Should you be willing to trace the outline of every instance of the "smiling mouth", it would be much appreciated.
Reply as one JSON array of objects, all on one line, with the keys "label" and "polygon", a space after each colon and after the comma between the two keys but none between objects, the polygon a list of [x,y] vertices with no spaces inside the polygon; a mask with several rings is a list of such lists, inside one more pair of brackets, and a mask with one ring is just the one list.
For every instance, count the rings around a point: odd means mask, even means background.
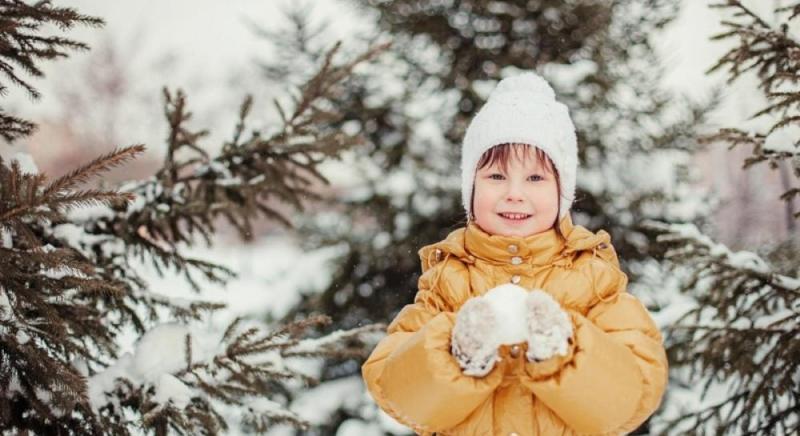
[{"label": "smiling mouth", "polygon": [[517,221],[522,221],[526,219],[531,217],[532,215],[528,214],[508,213],[499,213],[498,215],[503,218],[508,220]]}]

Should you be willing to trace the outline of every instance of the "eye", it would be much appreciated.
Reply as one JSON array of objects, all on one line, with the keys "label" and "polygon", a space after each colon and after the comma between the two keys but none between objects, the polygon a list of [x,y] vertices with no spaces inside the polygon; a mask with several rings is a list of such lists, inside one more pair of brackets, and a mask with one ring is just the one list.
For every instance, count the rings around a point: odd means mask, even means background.
[{"label": "eye", "polygon": [[543,180],[543,178],[539,175],[533,175],[529,177],[532,178],[536,178],[538,182],[538,180]]},{"label": "eye", "polygon": [[[503,176],[501,174],[495,173],[490,175],[489,174],[489,178],[495,180],[501,180]],[[495,177],[496,175],[497,177],[497,178]]]}]

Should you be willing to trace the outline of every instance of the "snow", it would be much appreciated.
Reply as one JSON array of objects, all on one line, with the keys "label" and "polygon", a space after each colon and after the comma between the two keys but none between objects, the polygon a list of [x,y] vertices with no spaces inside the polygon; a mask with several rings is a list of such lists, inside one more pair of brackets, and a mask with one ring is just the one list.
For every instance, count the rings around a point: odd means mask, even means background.
[{"label": "snow", "polygon": [[364,387],[360,376],[352,376],[329,381],[301,393],[292,404],[289,409],[313,424],[322,424],[328,422],[336,410],[341,407],[352,408],[356,406]]},{"label": "snow", "polygon": [[[515,284],[504,284],[491,289],[478,298],[484,298],[489,304],[498,323],[493,340],[484,345],[494,347],[498,344],[515,344],[527,342],[531,334],[535,335],[535,340],[531,340],[532,345],[529,351],[531,355],[543,359],[555,354],[566,355],[568,344],[567,340],[572,334],[572,324],[568,316],[561,308],[558,302],[544,290],[538,289],[527,290]],[[532,316],[537,317],[533,325],[540,326],[532,331],[529,327],[529,307],[536,307],[536,312]],[[488,355],[492,350],[484,350],[477,352],[482,355]]]},{"label": "snow", "polygon": [[125,353],[119,357],[117,361],[111,366],[89,378],[88,383],[88,395],[91,406],[96,411],[103,407],[110,401],[116,407],[120,406],[115,396],[106,396],[106,392],[112,392],[116,385],[117,378],[125,378],[130,379],[128,373],[128,369],[133,356],[129,353]]},{"label": "snow", "polygon": [[778,285],[788,289],[792,289],[800,291],[800,278],[795,278],[779,275],[774,276],[775,281]]},{"label": "snow", "polygon": [[[726,263],[733,268],[750,270],[762,274],[767,274],[771,272],[769,264],[758,255],[752,252],[746,250],[734,252],[723,244],[717,243],[707,236],[701,233],[695,224],[671,224],[668,227],[670,233],[658,236],[658,240],[662,241],[676,239],[685,239],[693,241],[697,245],[704,246],[708,251],[709,255],[717,258]],[[789,284],[794,279],[788,278],[779,280],[788,280]],[[668,251],[667,255],[673,254],[675,251]],[[782,277],[776,274],[776,277]]]},{"label": "snow", "polygon": [[4,288],[0,287],[0,321],[5,321],[11,319],[13,312],[9,299]]},{"label": "snow", "polygon": [[[99,235],[94,235],[86,233],[83,227],[70,223],[64,223],[54,226],[52,229],[53,236],[64,241],[71,246],[77,249],[79,249],[85,245],[90,245],[100,241],[109,240],[109,236]],[[109,246],[109,244],[104,245]]]},{"label": "snow", "polygon": [[20,169],[23,173],[32,174],[38,174],[39,170],[33,158],[30,154],[23,152],[17,152],[12,156],[12,160],[18,162]]},{"label": "snow", "polygon": [[656,324],[661,329],[674,326],[680,317],[692,310],[698,307],[695,299],[683,294],[678,294],[673,296],[668,305],[662,309],[651,314]]},{"label": "snow", "polygon": [[181,276],[168,275],[161,278],[148,262],[141,263],[140,267],[148,279],[154,293],[172,298],[182,298],[184,302],[200,299],[225,302],[229,305],[227,311],[213,315],[215,321],[224,325],[238,315],[257,318],[265,316],[269,319],[281,318],[300,301],[304,294],[314,294],[325,289],[332,278],[332,259],[344,254],[347,246],[341,245],[306,251],[298,246],[291,237],[271,236],[252,244],[227,246],[221,245],[213,248],[197,247],[188,252],[189,256],[206,260],[226,266],[238,272],[238,276],[227,283],[225,287],[209,284],[198,276],[198,282],[204,290],[199,294],[195,293]]},{"label": "snow", "polygon": [[[185,349],[186,334],[191,333],[193,361],[197,361],[214,352],[219,345],[217,339],[220,333],[235,316],[270,320],[282,317],[299,302],[304,293],[317,292],[327,287],[332,274],[330,260],[345,253],[343,245],[314,250],[302,250],[293,238],[280,235],[268,236],[249,244],[219,244],[212,248],[197,246],[186,250],[187,256],[204,259],[230,267],[239,274],[223,288],[208,283],[198,277],[202,292],[194,293],[182,277],[168,273],[162,278],[147,260],[129,259],[143,275],[155,294],[185,307],[199,299],[229,303],[228,309],[209,316],[207,324],[182,325],[174,323],[160,325],[146,334],[111,366],[89,378],[89,396],[92,406],[96,410],[114,399],[104,395],[114,389],[117,378],[122,377],[140,384],[151,384],[155,390],[155,399],[161,403],[172,402],[175,407],[181,407],[192,395],[192,389],[173,376],[186,366]],[[290,365],[292,369],[318,377],[321,370],[320,359],[305,359],[295,358],[285,361],[275,354],[257,356],[261,361],[268,360],[274,362],[279,369]],[[322,387],[323,397],[331,395],[330,406],[345,398],[361,398],[366,389],[351,380],[327,389]],[[265,398],[248,400],[248,407],[259,410],[268,408],[276,413],[285,411],[287,407]],[[314,349],[347,333],[339,332],[328,338],[314,338],[303,340],[292,350]],[[309,415],[325,414],[324,408],[314,413],[315,400],[297,405]],[[241,411],[225,409],[225,416],[241,419]],[[287,385],[297,384],[296,389],[301,391],[306,388],[299,382],[291,381]],[[344,391],[337,396],[337,386]]]},{"label": "snow", "polygon": [[766,150],[794,154],[800,154],[800,149],[797,145],[800,140],[800,127],[794,124],[790,124],[774,131],[768,135],[765,139],[763,147]]},{"label": "snow", "polygon": [[5,227],[0,227],[0,239],[2,242],[2,247],[7,249],[13,247],[13,240],[12,236],[11,231],[4,228]]},{"label": "snow", "polygon": [[587,59],[582,59],[569,64],[562,64],[548,63],[544,65],[541,72],[542,76],[550,82],[556,90],[562,90],[569,91],[575,89],[589,75],[596,73],[597,69],[597,63]]},{"label": "snow", "polygon": [[[395,420],[376,405],[367,391],[360,376],[358,374],[344,378],[325,382],[313,388],[304,390],[296,399],[290,409],[302,418],[314,423],[325,423],[338,410],[344,410],[347,415],[352,417],[348,424],[340,426],[336,434],[340,436],[359,436],[379,431],[373,434],[410,435],[414,433],[409,428]],[[296,433],[286,425],[277,425],[266,433],[271,436],[288,436]]]},{"label": "snow", "polygon": [[25,331],[20,329],[21,330],[17,330],[16,337],[17,343],[21,345],[25,344],[30,340],[30,336]]},{"label": "snow", "polygon": [[[153,177],[143,180],[135,180],[122,184],[119,189],[120,192],[132,192],[136,194],[134,200],[128,203],[126,211],[126,217],[141,210],[147,204],[154,202],[163,192],[163,186]],[[172,199],[182,204],[180,195],[184,188],[184,183],[178,183],[173,188],[172,195]]]},{"label": "snow", "polygon": [[71,208],[66,214],[67,219],[72,222],[78,224],[86,222],[92,222],[104,218],[112,218],[114,215],[114,211],[108,206],[104,204],[99,204],[93,203],[86,205],[82,205],[76,208]]},{"label": "snow", "polygon": [[471,84],[472,89],[478,96],[484,100],[488,99],[489,95],[496,86],[498,81],[492,80],[474,80]]},{"label": "snow", "polygon": [[406,171],[395,171],[384,178],[384,183],[378,186],[376,190],[377,193],[389,195],[392,199],[393,203],[398,198],[401,202],[400,207],[404,203],[403,199],[414,191],[417,187],[416,182],[412,174]]},{"label": "snow", "polygon": [[46,389],[39,387],[34,387],[33,390],[36,396],[41,402],[45,404],[49,407],[49,411],[53,413],[54,416],[59,417],[63,416],[66,410],[63,410],[56,405],[52,403],[52,397],[53,395],[51,389]]},{"label": "snow", "polygon": [[164,373],[174,373],[187,366],[185,351],[186,349],[185,343],[187,334],[192,337],[192,344],[193,354],[197,356],[196,340],[187,326],[173,323],[161,325],[151,330],[141,337],[136,347],[136,351],[131,362],[131,371],[138,375],[137,379],[148,381],[155,381]]},{"label": "snow", "polygon": [[[320,338],[310,338],[301,340],[291,348],[293,352],[311,352],[319,349],[326,345],[334,344],[342,339],[352,333],[352,330],[338,330]],[[359,329],[357,328],[353,330]]]},{"label": "snow", "polygon": [[[135,384],[152,384],[156,392],[154,399],[165,402],[171,400],[178,407],[185,406],[192,395],[191,389],[173,376],[187,366],[186,349],[186,337],[190,334],[193,362],[207,359],[219,351],[219,335],[193,326],[170,323],[166,323],[155,327],[140,338],[133,353],[125,353],[112,365],[91,377],[88,383],[89,398],[93,409],[97,410],[106,405],[109,399],[105,394],[114,390],[118,378],[128,379]],[[113,396],[110,401],[116,401]]]},{"label": "snow", "polygon": [[155,386],[155,394],[153,398],[157,403],[164,404],[171,402],[177,409],[182,409],[186,407],[191,399],[192,395],[192,390],[173,375],[164,373],[160,376]]},{"label": "snow", "polygon": [[376,250],[380,250],[385,248],[390,245],[391,241],[391,235],[387,232],[384,231],[379,233],[373,238],[372,245]]},{"label": "snow", "polygon": [[[377,421],[381,427],[386,432],[393,435],[399,435],[414,434],[408,427],[401,423],[374,404],[373,400],[365,390],[364,397],[371,405],[371,409],[374,410],[377,415]],[[372,415],[366,414],[365,418],[370,418]]]},{"label": "snow", "polygon": [[337,430],[336,436],[382,436],[385,434],[382,428],[377,423],[369,423],[359,419],[353,419],[351,418],[341,423]]}]

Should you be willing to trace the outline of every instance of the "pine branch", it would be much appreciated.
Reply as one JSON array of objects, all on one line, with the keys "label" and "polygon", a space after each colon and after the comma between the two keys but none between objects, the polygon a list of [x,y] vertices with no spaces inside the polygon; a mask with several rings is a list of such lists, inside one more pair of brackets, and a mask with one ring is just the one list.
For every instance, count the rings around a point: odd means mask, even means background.
[{"label": "pine branch", "polygon": [[[648,222],[644,225],[658,234],[657,241],[668,248],[664,256],[673,271],[685,277],[681,291],[692,295],[698,305],[689,309],[672,325],[667,327],[668,350],[672,367],[687,367],[690,371],[688,377],[692,381],[704,380],[702,396],[706,395],[713,384],[726,382],[728,393],[723,400],[714,405],[690,411],[668,422],[668,428],[674,428],[682,422],[690,421],[693,428],[712,422],[720,433],[735,429],[748,433],[757,429],[769,433],[798,419],[798,397],[793,394],[791,387],[800,370],[800,279],[776,272],[764,259],[750,252],[733,252],[700,233],[695,226]],[[766,418],[770,418],[770,427],[760,427]]]},{"label": "pine branch", "polygon": [[[130,425],[119,410],[105,409],[98,414],[87,402],[84,378],[51,377],[66,368],[76,374],[71,361],[81,359],[87,375],[108,366],[118,356],[115,335],[130,327],[141,333],[163,318],[165,309],[174,320],[192,320],[223,306],[216,302],[176,300],[152,293],[131,262],[137,257],[153,262],[159,272],[173,267],[198,291],[197,272],[210,282],[223,283],[235,274],[227,268],[187,256],[176,247],[182,242],[190,243],[200,234],[209,244],[222,215],[232,222],[246,238],[252,236],[251,220],[259,214],[292,223],[266,203],[273,197],[302,210],[302,200],[318,198],[311,185],[316,181],[326,182],[315,167],[326,158],[359,143],[359,138],[335,131],[331,125],[337,114],[322,112],[323,101],[334,98],[338,81],[345,80],[354,63],[336,64],[327,62],[312,91],[303,92],[311,101],[298,102],[306,109],[293,111],[280,137],[263,138],[257,131],[247,136],[245,119],[253,102],[248,97],[242,105],[233,138],[219,155],[211,157],[198,142],[206,133],[186,127],[190,117],[183,94],[165,92],[165,110],[171,130],[169,152],[162,170],[149,180],[129,183],[119,192],[77,188],[103,172],[121,164],[144,150],[141,145],[113,151],[81,166],[47,185],[45,174],[25,174],[16,160],[7,165],[0,159],[0,269],[4,276],[2,296],[8,296],[0,326],[20,342],[36,343],[39,354],[28,353],[15,362],[0,361],[0,382],[0,389],[15,393],[0,403],[0,426],[33,429],[42,434],[86,429],[87,434],[111,430],[126,435]],[[280,353],[298,342],[298,338],[231,332],[229,347],[205,369],[230,374],[221,382],[203,377],[202,368],[192,369],[198,376],[191,385],[222,403],[239,404],[245,394],[266,393],[279,381],[297,378],[310,382],[304,375],[249,360],[263,353]],[[183,408],[161,402],[156,384],[140,385],[122,380],[117,385],[120,406],[140,411],[144,425],[156,431],[201,428],[212,433],[227,428],[221,414],[206,402],[191,400]],[[75,410],[74,421],[54,414],[37,396],[38,389],[52,390],[52,380],[63,380],[68,386],[58,398],[58,410]],[[257,429],[278,421],[301,422],[291,413],[254,409],[244,419]],[[37,409],[33,418],[5,411]],[[344,355],[348,348],[331,346],[323,352]],[[324,353],[305,350],[294,357],[313,357]],[[357,331],[340,337],[354,342]],[[189,347],[186,355],[199,356],[197,348]],[[6,336],[0,336],[0,347],[5,347]],[[34,363],[45,369],[33,372]]]},{"label": "pine branch", "polygon": [[[252,105],[252,98],[246,97],[239,111],[239,119],[231,140],[225,143],[219,156],[210,157],[198,142],[208,132],[192,130],[185,125],[192,117],[187,107],[185,96],[180,90],[173,94],[164,89],[165,112],[170,128],[168,151],[163,166],[152,179],[127,185],[122,190],[136,195],[139,200],[126,209],[116,208],[111,218],[105,217],[90,225],[90,232],[106,233],[111,228],[117,236],[136,246],[139,254],[149,253],[158,268],[171,267],[185,273],[188,267],[204,267],[198,263],[185,260],[175,247],[178,243],[193,244],[197,236],[203,237],[208,245],[222,217],[236,229],[244,240],[253,238],[252,221],[260,216],[277,221],[288,227],[292,226],[291,221],[269,203],[273,198],[299,211],[304,210],[304,202],[322,198],[312,189],[315,183],[329,183],[316,167],[328,158],[335,158],[343,151],[363,142],[359,136],[346,135],[329,126],[342,117],[332,112],[324,112],[319,109],[323,102],[334,99],[338,88],[357,64],[377,55],[386,45],[371,48],[351,61],[338,65],[333,62],[338,44],[328,54],[319,70],[301,89],[302,97],[277,133],[265,139],[256,131],[245,139],[246,119]],[[227,271],[213,269],[206,265],[200,272],[212,281],[225,282]],[[177,160],[180,151],[184,158]]]},{"label": "pine branch", "polygon": [[[188,127],[191,118],[183,92],[165,92],[165,113],[170,130],[164,167],[150,180],[130,183],[119,192],[78,187],[145,150],[138,145],[102,155],[48,184],[45,174],[26,174],[15,160],[8,165],[0,159],[0,310],[0,349],[13,353],[12,359],[0,359],[0,427],[43,434],[128,434],[141,425],[127,421],[131,412],[142,418],[142,425],[153,432],[216,433],[228,429],[220,405],[250,406],[242,420],[256,430],[281,421],[304,425],[297,416],[266,399],[290,379],[312,383],[314,378],[261,358],[268,355],[300,357],[351,356],[360,332],[354,330],[336,335],[345,345],[336,347],[333,339],[320,340],[319,349],[291,350],[301,342],[297,335],[321,323],[315,318],[289,326],[280,334],[230,326],[223,351],[209,357],[183,335],[176,350],[184,349],[186,360],[179,370],[164,373],[161,380],[134,380],[112,372],[130,363],[129,356],[118,356],[116,335],[130,328],[143,333],[166,316],[182,321],[196,319],[223,306],[217,302],[177,300],[151,292],[132,262],[137,257],[152,261],[158,270],[174,267],[197,290],[197,272],[212,282],[222,283],[234,275],[230,269],[186,256],[177,246],[202,236],[209,245],[222,217],[228,219],[246,239],[252,237],[252,220],[261,215],[291,225],[291,221],[267,202],[274,199],[302,211],[304,201],[318,199],[313,184],[326,182],[317,165],[362,142],[361,137],[342,133],[336,123],[342,118],[333,104],[356,64],[376,55],[379,46],[348,62],[335,61],[336,45],[310,82],[300,85],[299,97],[286,107],[287,116],[273,136],[265,137],[258,132],[247,133],[246,118],[253,104],[249,97],[242,103],[234,133],[218,155],[212,157],[200,143],[207,132]],[[37,33],[42,24],[57,24],[65,30],[75,24],[100,25],[100,20],[43,2],[30,6],[19,1],[0,0],[0,75],[35,97],[39,94],[19,73],[40,77],[39,62],[86,48],[83,44],[61,37],[45,37]],[[15,139],[29,132],[34,125],[0,113],[0,136]],[[107,374],[111,391],[85,381]],[[118,398],[111,407],[92,407],[109,394]],[[182,387],[194,389],[198,396],[182,397]]]},{"label": "pine branch", "polygon": [[[800,45],[788,32],[788,21],[794,19],[800,3],[776,9],[776,15],[791,10],[795,12],[777,29],[773,28],[750,9],[737,0],[730,0],[725,3],[713,4],[711,8],[733,9],[735,18],[741,17],[742,22],[722,20],[722,24],[729,29],[710,38],[716,40],[738,37],[739,44],[728,51],[706,73],[710,73],[727,66],[729,73],[727,83],[731,83],[747,71],[756,70],[762,92],[771,103],[751,116],[751,119],[773,114],[778,118],[765,135],[756,134],[748,135],[736,129],[722,129],[717,133],[699,138],[700,143],[710,143],[718,140],[732,143],[731,147],[742,144],[753,145],[752,156],[746,159],[744,168],[760,162],[768,162],[772,169],[778,168],[781,161],[786,161],[793,165],[796,177],[800,179],[800,138],[791,138],[790,144],[772,144],[766,147],[769,138],[790,126],[800,126],[800,115],[797,111],[800,103],[800,91],[783,92],[778,88],[786,82],[795,88],[800,80]],[[791,208],[798,193],[798,188],[790,188],[779,197]],[[796,218],[800,218],[800,212],[792,214]]]},{"label": "pine branch", "polygon": [[89,49],[86,44],[65,38],[52,36],[48,37],[38,36],[35,32],[48,25],[53,25],[65,31],[77,25],[96,27],[104,26],[104,21],[100,18],[80,14],[72,8],[56,7],[47,2],[40,2],[31,6],[20,0],[1,0],[0,5],[0,71],[7,79],[24,88],[33,98],[38,98],[39,94],[34,87],[18,76],[14,69],[16,65],[24,70],[26,74],[41,78],[42,73],[36,62],[67,56],[70,51]]},{"label": "pine branch", "polygon": [[113,168],[118,167],[126,163],[145,150],[145,146],[140,144],[120,149],[116,149],[104,155],[100,156],[78,168],[60,177],[50,184],[45,190],[43,195],[46,197],[65,190],[73,189],[76,185],[86,183],[89,179]]},{"label": "pine branch", "polygon": [[[278,386],[297,379],[308,385],[317,385],[317,380],[290,367],[284,361],[291,357],[318,358],[341,356],[335,349],[343,340],[356,338],[377,331],[373,326],[336,333],[314,340],[299,341],[298,337],[306,335],[309,329],[329,324],[331,318],[318,316],[283,325],[271,332],[258,325],[242,328],[242,319],[237,319],[230,323],[216,346],[209,346],[209,341],[201,341],[201,337],[190,333],[188,328],[176,330],[172,327],[150,331],[137,347],[134,358],[123,363],[130,366],[152,351],[155,342],[162,346],[171,342],[174,349],[184,349],[182,369],[171,369],[178,359],[172,359],[161,367],[148,366],[150,373],[146,379],[136,379],[137,369],[129,366],[109,368],[109,374],[99,373],[89,383],[103,388],[105,399],[93,405],[101,416],[109,420],[108,424],[118,424],[122,417],[114,404],[123,404],[142,414],[144,428],[157,432],[164,428],[170,428],[179,434],[216,434],[227,426],[221,414],[222,407],[236,407],[242,411],[242,422],[246,429],[263,432],[277,423],[287,423],[299,429],[309,429],[309,423],[283,405],[270,399]],[[105,383],[113,373],[125,374],[110,387]]]},{"label": "pine branch", "polygon": [[[112,191],[87,191],[76,194],[63,192],[65,188],[73,186],[78,183],[85,182],[88,178],[130,159],[144,151],[144,146],[138,145],[125,148],[97,158],[89,164],[57,180],[46,188],[42,188],[41,184],[44,179],[44,175],[35,175],[23,174],[14,161],[10,170],[4,166],[0,159],[0,176],[5,183],[0,188],[2,198],[9,198],[10,201],[4,203],[0,209],[0,225],[21,220],[40,217],[42,212],[60,211],[69,208],[79,207],[90,203],[111,205],[132,200],[132,196],[127,193],[119,193]],[[16,186],[25,187],[26,193],[23,199],[15,189]]]},{"label": "pine branch", "polygon": [[[10,142],[29,135],[34,131],[36,125],[31,122],[13,116],[7,115],[0,110],[0,135],[5,141]],[[0,95],[2,95],[3,88],[0,86]]]},{"label": "pine branch", "polygon": [[[36,88],[23,78],[20,72],[36,78],[42,77],[43,73],[39,66],[40,61],[67,57],[71,52],[89,49],[86,44],[67,38],[56,36],[42,36],[41,32],[49,26],[55,26],[65,31],[77,25],[100,27],[105,23],[99,18],[80,14],[71,8],[53,6],[49,1],[41,1],[30,5],[20,0],[0,0],[0,95],[4,94],[7,88],[3,83],[3,79],[24,89],[31,98],[38,99],[40,95]],[[9,142],[31,134],[36,125],[28,121],[4,114],[0,109],[0,137]]]}]

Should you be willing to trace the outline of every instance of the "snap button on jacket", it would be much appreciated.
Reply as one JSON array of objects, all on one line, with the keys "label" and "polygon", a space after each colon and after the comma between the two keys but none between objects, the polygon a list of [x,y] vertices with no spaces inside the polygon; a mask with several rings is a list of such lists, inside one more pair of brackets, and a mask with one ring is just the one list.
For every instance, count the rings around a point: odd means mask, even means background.
[{"label": "snap button on jacket", "polygon": [[[668,364],[660,332],[642,302],[627,292],[627,277],[621,270],[607,231],[594,232],[573,224],[568,213],[559,224],[564,240],[553,229],[523,238],[488,234],[473,223],[452,232],[444,240],[419,249],[422,271],[413,303],[404,306],[387,328],[387,334],[377,345],[361,369],[368,390],[381,409],[421,435],[616,435],[633,431],[658,408],[667,382]],[[513,282],[527,289],[542,288],[556,299],[572,319],[574,336],[566,356],[557,355],[541,362],[526,361],[527,343],[500,346],[500,360],[486,376],[478,378],[464,375],[450,351],[450,338],[457,311],[466,300],[499,285]]]}]

